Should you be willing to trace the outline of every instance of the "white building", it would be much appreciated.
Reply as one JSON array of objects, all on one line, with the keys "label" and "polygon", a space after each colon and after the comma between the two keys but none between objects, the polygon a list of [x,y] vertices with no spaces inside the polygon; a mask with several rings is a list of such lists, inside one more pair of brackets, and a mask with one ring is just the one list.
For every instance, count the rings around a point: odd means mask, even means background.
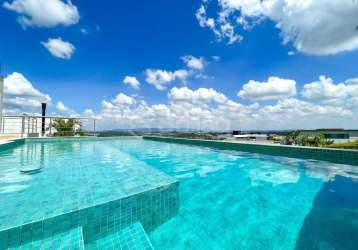
[{"label": "white building", "polygon": [[336,143],[341,143],[349,141],[354,141],[358,140],[358,130],[354,130],[336,129],[318,129],[314,130],[303,130],[300,132],[309,136],[314,136],[319,134],[323,134],[326,138],[332,140]]}]

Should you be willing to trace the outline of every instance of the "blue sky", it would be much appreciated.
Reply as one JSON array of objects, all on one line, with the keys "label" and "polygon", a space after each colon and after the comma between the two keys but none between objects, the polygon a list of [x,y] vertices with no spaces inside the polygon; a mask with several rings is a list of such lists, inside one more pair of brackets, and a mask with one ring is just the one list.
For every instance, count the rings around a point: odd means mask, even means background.
[{"label": "blue sky", "polygon": [[[355,31],[353,15],[358,15],[358,7],[350,1],[296,1],[293,8],[290,0],[267,0],[271,6],[261,5],[258,0],[246,1],[236,0],[212,1],[108,1],[104,2],[73,0],[72,2],[52,0],[45,4],[38,0],[4,0],[0,9],[0,25],[2,36],[0,40],[0,59],[4,68],[3,73],[7,78],[15,72],[21,74],[5,82],[5,105],[7,113],[38,112],[38,101],[46,96],[52,113],[67,115],[90,115],[102,119],[121,114],[109,124],[113,127],[133,126],[132,120],[136,121],[135,126],[179,126],[196,127],[211,123],[218,115],[225,128],[275,128],[338,126],[351,128],[358,99],[355,87],[358,75],[357,65],[358,53],[358,31]],[[126,76],[136,78],[140,85],[136,89],[122,82]],[[25,79],[32,87],[32,94],[22,91],[20,82]],[[262,109],[272,113],[266,127],[262,125]],[[291,7],[302,23],[281,11]],[[147,80],[150,68],[152,73],[167,72],[166,76],[156,75],[154,81]],[[228,100],[237,104],[236,111],[221,111],[229,106]],[[180,115],[194,121],[185,123],[174,123]],[[25,98],[34,98],[34,105],[23,105]],[[333,15],[346,15],[346,21],[336,21]],[[201,63],[201,67],[189,67],[188,60]],[[295,112],[300,112],[301,122],[294,122]],[[142,118],[132,115],[140,110],[146,112]],[[240,113],[239,117],[225,117],[229,112]],[[167,82],[157,84],[161,77],[168,77]],[[293,105],[306,106],[305,110],[300,110]],[[331,95],[338,91],[346,93],[341,95]],[[218,129],[222,125],[216,124],[211,129]],[[215,98],[224,94],[225,100]],[[114,104],[110,108],[102,102]],[[321,110],[317,115],[311,110]],[[268,81],[271,76],[277,80]],[[316,122],[311,117],[319,117]],[[196,92],[201,88],[207,91]],[[152,115],[162,112],[161,116]]]}]

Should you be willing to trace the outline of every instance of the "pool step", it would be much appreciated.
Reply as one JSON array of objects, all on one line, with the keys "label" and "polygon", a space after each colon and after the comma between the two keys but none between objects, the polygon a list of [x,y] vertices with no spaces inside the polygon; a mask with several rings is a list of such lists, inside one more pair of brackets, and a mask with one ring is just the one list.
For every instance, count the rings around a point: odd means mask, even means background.
[{"label": "pool step", "polygon": [[68,231],[56,233],[48,237],[45,237],[38,239],[31,238],[31,234],[28,240],[26,242],[26,235],[24,235],[24,241],[19,245],[17,244],[8,246],[8,250],[40,249],[57,249],[80,250],[84,250],[84,243],[83,238],[82,227],[77,227]]},{"label": "pool step", "polygon": [[116,231],[112,231],[98,237],[98,235],[94,240],[89,239],[89,243],[85,238],[85,249],[88,250],[116,249],[141,250],[150,250],[154,249],[149,239],[149,238],[140,222],[135,223],[130,225],[120,230]]}]

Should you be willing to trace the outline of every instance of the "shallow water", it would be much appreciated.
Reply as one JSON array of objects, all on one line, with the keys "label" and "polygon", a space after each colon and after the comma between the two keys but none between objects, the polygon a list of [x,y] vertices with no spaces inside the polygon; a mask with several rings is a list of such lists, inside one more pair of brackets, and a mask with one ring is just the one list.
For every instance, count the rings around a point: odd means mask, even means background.
[{"label": "shallow water", "polygon": [[110,140],[63,140],[61,141],[28,142],[14,149],[0,152],[0,231],[45,219],[116,200],[170,183],[174,179],[124,152],[114,145],[116,141]]}]

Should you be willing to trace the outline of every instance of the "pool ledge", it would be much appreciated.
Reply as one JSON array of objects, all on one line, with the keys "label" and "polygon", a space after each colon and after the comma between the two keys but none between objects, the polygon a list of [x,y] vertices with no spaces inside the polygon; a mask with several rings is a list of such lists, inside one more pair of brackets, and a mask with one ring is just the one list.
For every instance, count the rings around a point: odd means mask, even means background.
[{"label": "pool ledge", "polygon": [[5,140],[0,139],[0,152],[3,151],[10,149],[12,149],[16,147],[25,143],[25,139],[20,138],[17,138],[13,139],[3,139]]},{"label": "pool ledge", "polygon": [[282,156],[294,158],[308,159],[328,161],[333,163],[353,165],[358,166],[358,151],[346,149],[336,149],[315,147],[295,146],[288,145],[248,143],[242,142],[238,142],[211,140],[190,139],[170,137],[148,136],[144,136],[143,139],[148,140],[167,142],[191,145],[209,147],[227,150],[233,150],[253,153],[257,153],[278,156]]},{"label": "pool ledge", "polygon": [[[49,198],[40,196],[38,204],[47,208],[35,212],[21,204],[34,204],[21,201],[21,192],[13,193],[13,200],[18,201],[17,210],[7,210],[2,206],[0,217],[0,249],[16,249],[33,242],[43,242],[50,236],[68,232],[78,227],[82,228],[85,239],[95,239],[122,229],[137,222],[141,223],[146,232],[150,232],[177,214],[179,209],[179,184],[178,180],[147,164],[140,164],[140,161],[133,161],[133,166],[129,168],[120,168],[122,175],[115,175],[114,178],[121,181],[111,182],[113,191],[104,193],[99,192],[95,189],[87,192],[90,201],[85,200],[83,195],[65,200],[61,197],[54,202]],[[11,156],[11,151],[23,144],[28,143],[26,139],[20,139],[1,144],[1,151],[9,150],[3,153]],[[72,189],[67,189],[66,195],[73,195]],[[37,196],[34,191],[33,196],[29,196],[29,200]],[[37,176],[41,185],[41,173]],[[1,203],[6,205],[5,195]],[[123,157],[127,156],[123,152]],[[54,204],[54,206],[47,205]]]},{"label": "pool ledge", "polygon": [[[179,183],[176,179],[170,178],[169,182],[150,189],[144,190],[137,193],[132,193],[118,199],[114,200],[62,214],[57,216],[33,222],[8,229],[0,230],[0,249],[5,249],[20,248],[28,244],[33,241],[37,241],[41,242],[50,235],[61,234],[78,227],[82,227],[84,237],[89,239],[101,237],[104,235],[111,234],[137,222],[142,224],[146,232],[150,232],[177,214],[179,209]],[[28,237],[23,238],[24,234]]]},{"label": "pool ledge", "polygon": [[25,138],[25,141],[34,142],[61,142],[66,141],[64,142],[73,141],[100,141],[119,140],[117,139],[126,140],[140,139],[143,137],[139,136],[113,136],[107,137],[87,136],[61,136],[58,137],[29,137]]}]

